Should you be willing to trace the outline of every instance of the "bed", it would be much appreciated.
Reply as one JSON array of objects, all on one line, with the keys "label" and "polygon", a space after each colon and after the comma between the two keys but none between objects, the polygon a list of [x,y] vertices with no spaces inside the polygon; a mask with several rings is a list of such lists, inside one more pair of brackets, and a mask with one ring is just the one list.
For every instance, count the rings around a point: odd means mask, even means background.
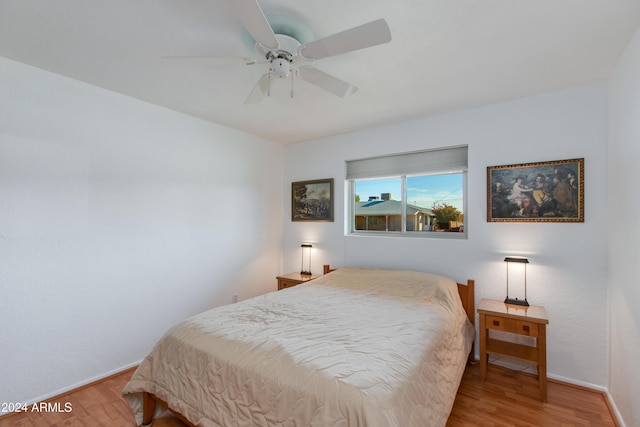
[{"label": "bed", "polygon": [[210,310],[187,319],[169,330],[140,365],[123,391],[123,397],[133,411],[138,425],[149,425],[152,419],[167,408],[189,424],[203,427],[228,426],[445,426],[467,361],[473,356],[474,283],[470,279],[465,286],[443,276],[412,271],[344,267],[334,270],[325,265],[325,275],[297,286]]}]

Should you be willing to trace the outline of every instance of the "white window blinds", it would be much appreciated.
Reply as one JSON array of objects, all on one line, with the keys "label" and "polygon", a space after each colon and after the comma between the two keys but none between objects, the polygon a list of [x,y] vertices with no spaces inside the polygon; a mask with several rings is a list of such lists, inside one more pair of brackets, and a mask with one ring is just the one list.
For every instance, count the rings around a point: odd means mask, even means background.
[{"label": "white window blinds", "polygon": [[466,171],[467,167],[467,146],[460,146],[429,150],[356,160],[347,161],[347,172],[346,176],[348,180],[419,174],[423,174]]}]

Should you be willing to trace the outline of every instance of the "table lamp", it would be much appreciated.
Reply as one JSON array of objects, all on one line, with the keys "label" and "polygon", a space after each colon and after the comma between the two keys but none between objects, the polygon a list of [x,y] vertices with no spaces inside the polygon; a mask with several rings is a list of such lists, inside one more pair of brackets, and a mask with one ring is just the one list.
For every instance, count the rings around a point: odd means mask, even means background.
[{"label": "table lamp", "polygon": [[[504,301],[505,304],[517,305],[522,306],[529,306],[527,299],[527,293],[526,270],[526,266],[529,262],[527,258],[523,257],[509,256],[504,259],[506,263],[507,274],[506,272],[507,280],[507,287],[506,298]],[[524,299],[512,298],[509,297],[509,271],[510,263],[517,263],[524,264]]]},{"label": "table lamp", "polygon": [[312,275],[311,270],[311,253],[312,245],[303,243],[301,246],[301,269],[300,274],[305,275]]}]

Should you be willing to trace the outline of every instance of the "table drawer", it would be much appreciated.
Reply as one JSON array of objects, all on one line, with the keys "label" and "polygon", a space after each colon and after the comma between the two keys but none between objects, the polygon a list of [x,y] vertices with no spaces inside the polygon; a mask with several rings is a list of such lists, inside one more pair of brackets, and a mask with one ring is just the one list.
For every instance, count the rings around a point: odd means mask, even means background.
[{"label": "table drawer", "polygon": [[295,286],[301,283],[301,282],[297,280],[279,279],[279,289],[284,289],[290,287]]},{"label": "table drawer", "polygon": [[519,320],[506,318],[487,315],[486,318],[486,327],[489,329],[529,336],[534,337],[538,337],[538,324],[534,322],[523,321]]}]

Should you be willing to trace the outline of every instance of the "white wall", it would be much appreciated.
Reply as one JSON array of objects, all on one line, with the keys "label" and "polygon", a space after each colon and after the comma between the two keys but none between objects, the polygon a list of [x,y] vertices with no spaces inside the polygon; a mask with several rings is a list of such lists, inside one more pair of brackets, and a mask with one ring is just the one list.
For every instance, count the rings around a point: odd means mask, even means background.
[{"label": "white wall", "polygon": [[2,332],[0,351],[0,402],[22,402],[44,397],[139,361],[168,327],[181,319],[213,306],[230,303],[233,293],[242,299],[273,290],[281,261],[282,211],[282,146],[21,64],[0,58],[0,328]]},{"label": "white wall", "polygon": [[[550,376],[580,384],[603,388],[607,386],[608,334],[606,263],[607,185],[607,93],[605,85],[594,85],[549,93],[428,118],[285,146],[283,272],[299,270],[299,244],[303,241],[314,242],[313,273],[321,273],[322,264],[407,268],[440,273],[461,281],[471,278],[476,280],[477,298],[505,298],[505,271],[503,259],[505,254],[527,255],[531,262],[528,269],[529,302],[546,307],[550,320],[548,331],[548,371]],[[469,233],[468,240],[406,238],[344,237],[344,160],[422,149],[460,145],[469,145],[468,209],[465,225]],[[567,159],[585,157],[585,223],[486,223],[486,166]],[[290,182],[331,177],[336,180],[335,203],[336,221],[332,223],[291,223],[290,218]]]},{"label": "white wall", "polygon": [[610,115],[609,148],[608,217],[615,219],[609,225],[609,275],[611,314],[610,392],[621,415],[627,426],[640,426],[640,368],[638,364],[640,357],[640,288],[637,269],[640,252],[640,199],[637,195],[638,175],[637,162],[640,157],[640,29],[626,50],[613,73],[609,85],[609,105]]}]

